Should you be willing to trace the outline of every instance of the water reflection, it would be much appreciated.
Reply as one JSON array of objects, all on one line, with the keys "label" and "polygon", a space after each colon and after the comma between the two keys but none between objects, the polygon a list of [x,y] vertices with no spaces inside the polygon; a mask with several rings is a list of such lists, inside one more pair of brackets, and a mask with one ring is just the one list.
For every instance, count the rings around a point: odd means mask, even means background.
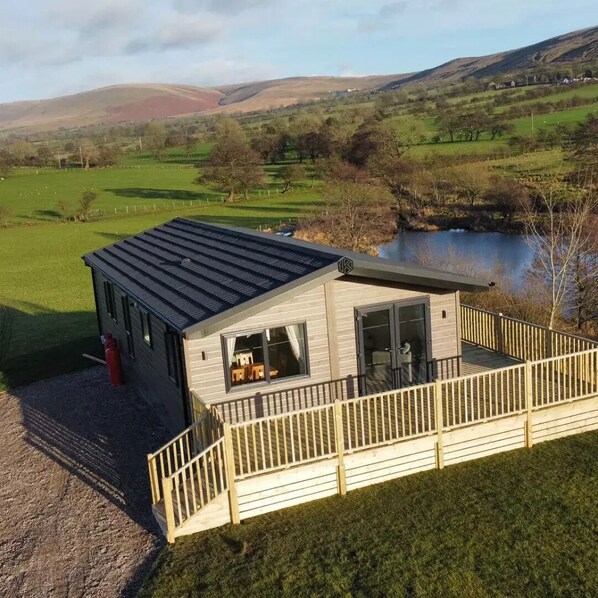
[{"label": "water reflection", "polygon": [[404,231],[398,234],[394,241],[379,247],[380,256],[391,259],[414,263],[424,263],[429,266],[443,268],[453,262],[458,262],[467,268],[474,265],[478,272],[494,270],[499,266],[502,273],[516,288],[521,286],[526,271],[532,264],[535,252],[527,243],[523,235],[509,235],[501,233],[487,232],[480,233],[454,230],[449,231],[425,232]]}]

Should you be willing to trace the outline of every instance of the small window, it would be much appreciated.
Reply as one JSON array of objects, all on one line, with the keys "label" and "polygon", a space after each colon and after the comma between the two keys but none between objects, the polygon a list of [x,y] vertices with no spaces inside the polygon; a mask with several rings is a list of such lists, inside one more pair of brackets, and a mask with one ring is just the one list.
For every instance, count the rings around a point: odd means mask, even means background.
[{"label": "small window", "polygon": [[130,308],[131,304],[129,298],[125,295],[121,295],[121,303],[123,314],[123,320],[126,333],[128,352],[130,357],[134,358],[135,355],[134,350],[134,344],[132,332],[132,325],[131,321]]},{"label": "small window", "polygon": [[112,283],[108,281],[104,281],[104,289],[106,305],[107,312],[111,318],[115,321],[117,321],[116,304],[115,302],[114,287]]},{"label": "small window", "polygon": [[153,343],[151,325],[151,321],[150,314],[146,311],[140,309],[141,323],[142,335],[143,339],[149,346],[153,348]]},{"label": "small window", "polygon": [[179,375],[180,353],[179,337],[173,330],[167,330],[165,333],[165,341],[167,364],[168,374],[171,380],[178,386],[179,384]]},{"label": "small window", "polygon": [[279,379],[308,375],[306,333],[305,324],[292,324],[289,325],[227,336],[223,339],[228,387],[234,387],[257,382],[270,383]]}]

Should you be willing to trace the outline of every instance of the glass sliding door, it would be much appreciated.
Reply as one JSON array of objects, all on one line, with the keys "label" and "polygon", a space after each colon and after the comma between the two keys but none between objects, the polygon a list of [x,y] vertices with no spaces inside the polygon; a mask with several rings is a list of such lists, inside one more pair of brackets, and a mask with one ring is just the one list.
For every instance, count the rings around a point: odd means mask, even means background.
[{"label": "glass sliding door", "polygon": [[425,383],[427,379],[428,347],[429,342],[427,304],[423,302],[408,302],[358,309],[356,315],[357,348],[361,394],[372,394],[411,385]]},{"label": "glass sliding door", "polygon": [[396,304],[399,342],[398,353],[398,361],[399,387],[420,384],[427,382],[428,340],[426,332],[426,306],[422,303],[409,305]]},{"label": "glass sliding door", "polygon": [[394,367],[393,350],[395,340],[393,336],[394,323],[393,319],[392,306],[379,309],[369,309],[359,310],[357,318],[358,322],[358,352],[360,364],[360,384],[367,393],[383,392],[393,388]]}]

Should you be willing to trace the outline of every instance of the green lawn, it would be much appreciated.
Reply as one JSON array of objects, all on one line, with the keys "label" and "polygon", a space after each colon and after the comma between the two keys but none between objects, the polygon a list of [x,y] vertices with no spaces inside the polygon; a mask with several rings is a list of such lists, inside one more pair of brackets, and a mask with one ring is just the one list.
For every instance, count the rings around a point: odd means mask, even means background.
[{"label": "green lawn", "polygon": [[284,195],[274,194],[232,204],[212,203],[169,211],[116,218],[109,218],[87,223],[56,223],[0,229],[0,302],[11,307],[15,313],[15,332],[11,347],[11,356],[0,372],[0,389],[77,369],[85,364],[80,353],[97,350],[97,330],[90,274],[80,258],[85,253],[169,220],[179,215],[192,218],[252,228],[275,226],[294,218],[318,201],[318,193],[306,187]]},{"label": "green lawn", "polygon": [[581,597],[598,596],[598,432],[593,432],[431,472],[419,474],[337,496],[252,519],[239,526],[228,526],[177,540],[176,545],[164,547],[139,595],[143,597],[296,596],[415,597],[471,598],[484,597]]}]

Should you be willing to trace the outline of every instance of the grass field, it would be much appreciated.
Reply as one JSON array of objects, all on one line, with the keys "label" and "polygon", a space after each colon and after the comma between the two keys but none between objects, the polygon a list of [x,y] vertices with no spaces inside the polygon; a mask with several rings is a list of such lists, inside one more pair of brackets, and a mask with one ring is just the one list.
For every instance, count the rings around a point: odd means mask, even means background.
[{"label": "grass field", "polygon": [[212,597],[241,595],[259,597],[282,596],[438,597],[451,598],[506,597],[577,597],[598,595],[598,500],[598,431],[435,471],[416,475],[266,515],[248,521],[239,526],[228,526],[177,540],[176,544],[164,548],[139,595],[145,598],[192,596]]},{"label": "grass field", "polygon": [[[147,151],[126,155],[118,167],[83,171],[79,169],[21,169],[0,182],[0,204],[9,208],[9,228],[0,230],[0,302],[15,310],[17,322],[10,358],[0,373],[0,387],[34,380],[82,366],[81,352],[97,350],[97,335],[89,275],[79,258],[84,253],[179,215],[252,227],[272,226],[294,218],[321,200],[320,181],[306,183],[284,196],[277,193],[282,185],[274,178],[280,165],[267,165],[268,182],[263,188],[253,190],[252,199],[230,205],[223,203],[223,194],[193,180],[198,176],[197,166],[205,161],[211,146],[201,142],[187,157],[181,148],[169,150],[158,163]],[[555,150],[483,162],[488,168],[514,175],[555,172],[563,168],[562,152]],[[506,139],[491,140],[482,137],[478,142],[426,143],[409,148],[409,156],[421,158],[433,153],[454,154],[488,154],[505,146]],[[99,196],[94,207],[100,210],[99,219],[88,223],[62,223],[57,203],[65,199],[75,213],[82,190],[94,189]],[[595,106],[583,106],[568,111],[543,115],[535,120],[535,127],[554,125],[559,122],[580,122]],[[400,131],[409,132],[413,117],[404,115],[390,119]],[[435,132],[433,118],[428,116],[420,120],[422,131],[430,140]],[[525,134],[531,127],[531,119],[519,119],[516,123],[518,132]],[[573,92],[594,93],[590,86]]]}]

